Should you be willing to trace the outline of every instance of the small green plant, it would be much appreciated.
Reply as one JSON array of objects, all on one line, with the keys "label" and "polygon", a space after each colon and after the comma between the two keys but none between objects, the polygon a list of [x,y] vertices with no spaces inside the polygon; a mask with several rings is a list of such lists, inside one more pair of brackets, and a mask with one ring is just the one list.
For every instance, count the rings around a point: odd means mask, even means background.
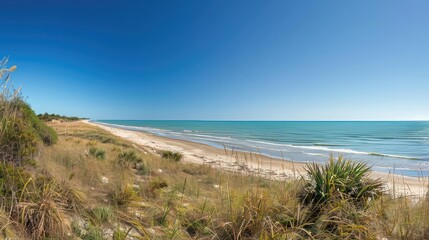
[{"label": "small green plant", "polygon": [[102,159],[101,160],[105,159],[106,152],[104,152],[106,151],[100,148],[92,147],[89,149],[89,153],[92,157],[93,156],[98,159]]},{"label": "small green plant", "polygon": [[181,153],[177,152],[168,151],[164,151],[161,153],[161,157],[164,159],[172,160],[178,162],[182,160],[183,156]]}]

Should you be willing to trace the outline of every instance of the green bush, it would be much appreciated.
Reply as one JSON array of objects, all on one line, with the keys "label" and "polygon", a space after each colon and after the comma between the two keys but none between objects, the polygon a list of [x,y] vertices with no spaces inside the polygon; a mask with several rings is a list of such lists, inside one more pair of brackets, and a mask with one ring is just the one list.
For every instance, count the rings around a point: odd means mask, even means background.
[{"label": "green bush", "polygon": [[48,145],[54,144],[57,140],[57,135],[54,130],[39,120],[31,108],[23,99],[19,91],[11,88],[9,83],[11,71],[15,70],[16,66],[9,69],[4,68],[6,60],[0,62],[0,81],[2,81],[2,88],[0,94],[0,158],[5,161],[12,162],[16,164],[21,164],[26,161],[32,159],[35,152],[40,141]]},{"label": "green bush", "polygon": [[0,137],[0,158],[5,161],[17,164],[21,164],[25,162],[24,161],[32,159],[33,154],[36,152],[38,143],[38,137],[25,119],[17,118],[14,116],[4,116],[1,120],[1,129],[2,131]]},{"label": "green bush", "polygon": [[45,121],[49,121],[56,120],[69,122],[72,121],[76,121],[84,119],[87,119],[85,118],[71,117],[59,115],[57,114],[51,114],[45,113],[43,114],[38,114],[37,116],[40,120]]},{"label": "green bush", "polygon": [[38,118],[34,112],[28,104],[29,103],[23,102],[25,101],[20,101],[19,103],[19,107],[23,114],[25,119],[27,119],[30,123],[32,127],[43,142],[43,143],[47,145],[51,145],[56,143],[58,139],[58,137],[54,129],[48,126]]},{"label": "green bush", "polygon": [[24,169],[19,167],[15,167],[5,162],[0,163],[0,196],[6,198],[5,201],[1,201],[4,203],[8,202],[9,198],[11,198],[13,194],[19,195],[24,188],[25,184],[29,181],[31,177],[28,173],[24,171]]},{"label": "green bush", "polygon": [[183,156],[181,153],[177,152],[168,151],[164,151],[161,153],[161,157],[165,159],[172,160],[177,162],[182,161],[180,160],[184,157]]}]

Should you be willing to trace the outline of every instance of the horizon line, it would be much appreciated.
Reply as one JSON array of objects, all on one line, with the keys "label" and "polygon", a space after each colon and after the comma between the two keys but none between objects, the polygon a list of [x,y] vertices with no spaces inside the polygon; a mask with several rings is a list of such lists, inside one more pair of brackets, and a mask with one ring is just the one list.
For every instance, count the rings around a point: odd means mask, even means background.
[{"label": "horizon line", "polygon": [[216,119],[212,120],[203,119],[95,119],[89,118],[90,121],[202,121],[200,122],[207,121],[217,121],[222,122],[220,121],[227,122],[225,121],[234,122],[429,122],[429,119],[425,120],[237,120],[219,119],[221,120]]}]

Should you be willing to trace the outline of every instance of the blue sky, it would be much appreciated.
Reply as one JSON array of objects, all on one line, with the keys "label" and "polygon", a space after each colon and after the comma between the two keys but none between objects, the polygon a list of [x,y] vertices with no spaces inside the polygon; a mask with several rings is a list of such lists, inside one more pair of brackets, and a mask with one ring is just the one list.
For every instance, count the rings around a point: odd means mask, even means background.
[{"label": "blue sky", "polygon": [[224,1],[220,0],[190,1],[155,1],[26,1],[1,2],[1,21],[0,55],[10,56],[10,63],[19,66],[12,78],[15,85],[23,87],[23,94],[36,111],[88,117],[95,119],[162,119],[241,120],[429,120],[429,1],[372,1]]}]

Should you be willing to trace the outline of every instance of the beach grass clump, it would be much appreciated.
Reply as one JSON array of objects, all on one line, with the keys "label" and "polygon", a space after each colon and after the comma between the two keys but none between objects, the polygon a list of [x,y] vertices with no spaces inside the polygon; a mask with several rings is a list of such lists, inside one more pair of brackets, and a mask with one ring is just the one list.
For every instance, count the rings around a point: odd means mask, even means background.
[{"label": "beach grass clump", "polygon": [[25,226],[28,232],[31,233],[33,239],[42,239],[55,236],[64,236],[68,229],[66,211],[67,200],[63,198],[62,193],[53,180],[48,182],[43,182],[43,184],[39,186],[35,185],[30,193],[25,193],[28,195],[23,199],[16,203],[15,209],[18,221]]},{"label": "beach grass clump", "polygon": [[144,166],[144,163],[142,157],[132,150],[128,150],[130,151],[127,151],[119,153],[116,160],[117,162],[121,167],[128,168],[133,167],[131,168],[137,169],[139,165],[140,166]]},{"label": "beach grass clump", "polygon": [[10,218],[17,223],[21,224],[32,239],[42,239],[48,237],[57,237],[64,236],[68,229],[66,218],[69,204],[71,199],[68,198],[64,188],[48,176],[32,176],[23,169],[6,163],[0,163],[1,206],[4,210],[10,213]]},{"label": "beach grass clump", "polygon": [[166,151],[162,151],[161,153],[161,157],[164,159],[173,160],[171,161],[180,162],[182,160],[183,156],[180,152]]},{"label": "beach grass clump", "polygon": [[429,194],[425,196],[417,199],[409,196],[392,197],[391,195],[386,195],[382,197],[377,201],[372,204],[372,208],[369,210],[369,214],[373,215],[376,221],[373,221],[373,230],[389,239],[429,239]]},{"label": "beach grass clump", "polygon": [[89,154],[97,159],[104,160],[106,156],[106,151],[103,149],[95,147],[90,147],[89,152]]},{"label": "beach grass clump", "polygon": [[103,232],[100,228],[96,226],[90,225],[86,231],[81,237],[81,239],[86,240],[104,240],[105,238]]},{"label": "beach grass clump", "polygon": [[370,167],[363,163],[355,162],[344,159],[341,155],[336,160],[332,155],[326,165],[319,165],[315,163],[306,165],[307,178],[304,181],[304,185],[298,194],[302,203],[308,206],[310,213],[309,218],[312,223],[314,234],[320,233],[320,238],[333,238],[336,236],[343,236],[348,239],[358,239],[374,237],[370,231],[371,218],[366,211],[369,202],[382,196],[383,190],[383,185],[381,181],[369,178],[370,171]]},{"label": "beach grass clump", "polygon": [[168,183],[167,182],[164,178],[160,177],[158,177],[151,179],[151,181],[149,183],[149,191],[153,193],[156,191],[154,190],[156,190],[168,187]]},{"label": "beach grass clump", "polygon": [[357,204],[364,204],[367,200],[377,198],[382,194],[383,188],[383,183],[379,180],[370,179],[369,175],[371,172],[370,167],[364,163],[356,162],[344,159],[341,155],[337,160],[332,156],[331,156],[327,164],[323,166],[315,163],[308,164],[305,170],[307,174],[308,179],[304,179],[305,185],[301,192],[301,198],[304,203],[309,204],[313,204],[322,206],[329,201],[336,199],[348,199]]},{"label": "beach grass clump", "polygon": [[114,211],[109,207],[101,206],[100,206],[93,208],[90,212],[91,218],[92,216],[92,221],[97,225],[108,223],[112,221],[114,217]]},{"label": "beach grass clump", "polygon": [[109,198],[112,203],[116,206],[120,208],[126,208],[130,206],[135,202],[140,200],[140,198],[137,193],[132,186],[126,185],[120,185],[122,186],[118,186],[111,191],[108,195]]}]

